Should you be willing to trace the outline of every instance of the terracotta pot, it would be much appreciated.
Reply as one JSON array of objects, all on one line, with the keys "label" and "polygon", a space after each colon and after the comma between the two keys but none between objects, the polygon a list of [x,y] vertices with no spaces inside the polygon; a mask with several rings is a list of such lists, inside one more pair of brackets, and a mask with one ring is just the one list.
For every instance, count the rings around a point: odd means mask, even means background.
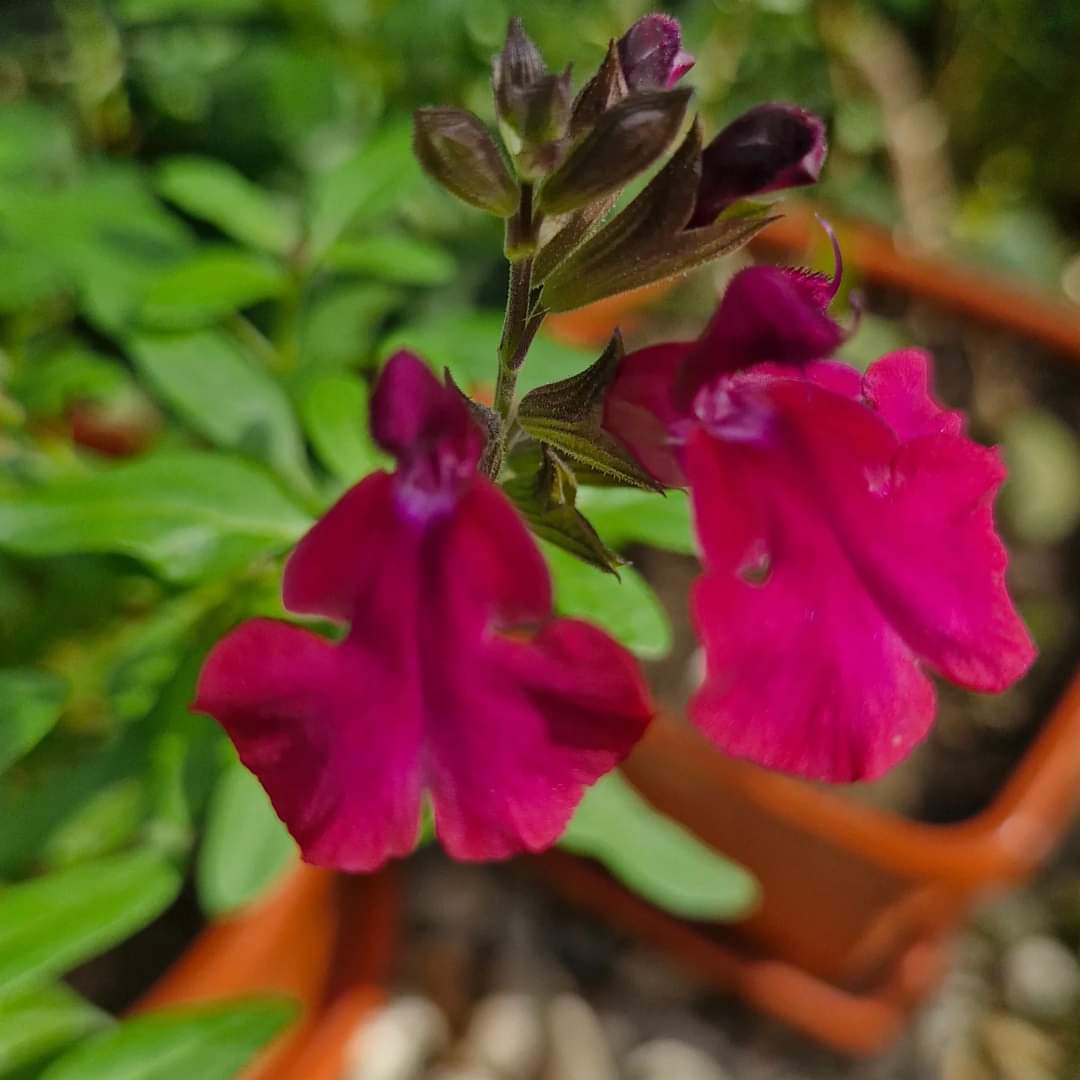
[{"label": "terracotta pot", "polygon": [[687,725],[661,716],[623,769],[647,799],[717,849],[748,867],[763,885],[761,906],[747,921],[724,927],[685,923],[662,914],[621,889],[597,869],[558,854],[545,858],[545,876],[570,897],[604,918],[673,952],[702,976],[743,996],[747,1001],[836,1049],[855,1054],[878,1052],[898,1034],[911,1010],[933,987],[947,965],[947,936],[980,900],[1028,878],[1052,851],[1080,798],[1080,679],[1078,675],[1008,782],[985,810],[963,823],[942,826],[920,823],[849,801],[832,792],[723,756]]},{"label": "terracotta pot", "polygon": [[[1026,879],[1052,851],[1080,799],[1080,679],[1078,675],[1007,783],[987,809],[963,823],[945,826],[922,824],[851,802],[829,791],[725,757],[685,724],[661,717],[624,768],[629,778],[656,807],[685,824],[706,842],[749,868],[763,884],[763,901],[754,916],[736,926],[714,927],[679,922],[628,894],[596,867],[555,852],[542,860],[543,876],[578,904],[673,953],[700,975],[741,995],[745,1000],[834,1048],[857,1055],[878,1052],[898,1034],[914,1006],[927,995],[946,967],[948,935],[982,898]],[[847,260],[867,280],[891,286],[1039,342],[1073,360],[1080,360],[1080,311],[974,269],[900,249],[885,229],[833,219]],[[822,232],[811,211],[795,209],[760,235],[754,246],[801,257]]]},{"label": "terracotta pot", "polygon": [[388,972],[397,950],[399,905],[397,880],[392,871],[384,871],[370,878],[352,879],[300,864],[268,896],[257,904],[207,927],[170,971],[134,1007],[136,1013],[174,1005],[221,1000],[257,993],[282,993],[299,1002],[301,1016],[244,1072],[244,1080],[333,1080],[338,1075],[348,1039],[366,1014],[384,1000]]}]

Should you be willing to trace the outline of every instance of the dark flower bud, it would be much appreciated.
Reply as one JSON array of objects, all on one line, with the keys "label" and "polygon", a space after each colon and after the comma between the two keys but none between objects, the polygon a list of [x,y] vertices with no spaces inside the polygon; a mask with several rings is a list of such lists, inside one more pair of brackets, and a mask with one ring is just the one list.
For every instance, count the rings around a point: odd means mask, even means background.
[{"label": "dark flower bud", "polygon": [[659,158],[672,142],[682,125],[690,95],[689,89],[634,95],[601,114],[595,125],[570,152],[564,162],[545,182],[540,193],[540,204],[545,212],[553,214],[565,213],[619,189]]},{"label": "dark flower bud", "polygon": [[523,135],[524,118],[529,110],[525,100],[538,82],[549,74],[541,53],[525,32],[520,18],[516,17],[511,19],[504,47],[494,60],[493,82],[496,106],[499,118],[518,134]]},{"label": "dark flower bud", "polygon": [[456,196],[471,205],[506,218],[515,212],[519,198],[518,187],[494,138],[479,118],[466,110],[448,107],[421,108],[414,114],[414,151],[426,173]]},{"label": "dark flower bud", "polygon": [[570,129],[573,136],[580,135],[594,125],[601,114],[626,97],[628,93],[628,88],[622,69],[617,43],[612,41],[602,64],[596,73],[583,87],[574,101]]},{"label": "dark flower bud", "polygon": [[545,74],[518,95],[515,102],[514,128],[527,146],[542,146],[560,139],[566,132],[570,117],[571,99],[571,71],[569,67],[561,74]]},{"label": "dark flower bud", "polygon": [[637,20],[618,42],[618,51],[627,85],[633,91],[642,91],[671,88],[694,64],[694,58],[682,49],[681,30],[677,19],[663,14],[652,14]]},{"label": "dark flower bud", "polygon": [[817,182],[827,153],[824,122],[813,113],[794,106],[765,103],[746,112],[722,130],[702,152],[703,171],[696,206],[690,227],[709,224],[730,204],[740,198]]}]

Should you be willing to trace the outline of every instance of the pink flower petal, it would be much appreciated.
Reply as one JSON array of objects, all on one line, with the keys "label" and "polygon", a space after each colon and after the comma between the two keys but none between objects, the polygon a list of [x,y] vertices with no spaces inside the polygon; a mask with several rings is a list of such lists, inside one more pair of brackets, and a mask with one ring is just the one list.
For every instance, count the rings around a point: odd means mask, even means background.
[{"label": "pink flower petal", "polygon": [[[806,482],[813,487],[822,512],[859,576],[891,623],[918,655],[951,680],[974,690],[1000,691],[1021,677],[1035,657],[1034,646],[1008,595],[1005,580],[1007,554],[993,527],[992,500],[1006,473],[997,453],[956,434],[923,435],[903,444],[884,422],[884,416],[843,398],[791,380],[778,380],[770,392],[790,433],[792,456],[801,460]],[[888,411],[910,426],[957,428],[960,418],[930,405],[922,382],[908,382],[909,399],[905,405],[898,381],[891,384]]]},{"label": "pink flower petal", "polygon": [[[365,606],[365,601],[381,575],[393,571],[381,563],[388,549],[387,538],[393,536],[406,546],[417,543],[416,530],[403,529],[394,501],[394,476],[377,471],[346,492],[300,541],[286,563],[283,584],[283,603],[288,610],[297,614],[319,616],[342,622],[349,622],[357,610]],[[387,613],[369,612],[369,618],[386,617]]]},{"label": "pink flower petal", "polygon": [[849,563],[847,555],[821,515],[796,466],[780,448],[721,442],[700,430],[691,437],[686,456],[696,522],[707,570],[693,591],[693,617],[707,652],[707,681],[692,703],[691,718],[724,750],[772,768],[822,780],[851,781],[877,777],[902,758],[926,734],[934,714],[934,690],[918,668],[912,650],[894,630]]},{"label": "pink flower petal", "polygon": [[256,774],[309,862],[352,871],[371,871],[391,856],[405,855],[415,847],[420,812],[420,685],[415,671],[402,666],[413,654],[402,648],[410,630],[408,617],[365,640],[363,647],[333,645],[303,629],[268,620],[255,620],[242,625],[214,647],[201,674],[195,707],[214,716],[231,737],[244,764]]},{"label": "pink flower petal", "polygon": [[603,633],[581,621],[561,620],[547,624],[529,641],[492,636],[472,652],[457,652],[443,658],[431,685],[443,703],[443,722],[431,726],[429,756],[437,834],[451,856],[468,860],[493,859],[546,848],[560,836],[587,787],[623,760],[643,733],[652,714],[641,676],[633,657]]},{"label": "pink flower petal", "polygon": [[755,266],[741,271],[732,278],[717,309],[701,337],[689,353],[677,383],[675,399],[689,405],[701,389],[723,375],[764,363],[794,366],[829,357],[844,340],[844,331],[819,304],[823,287],[786,268]]},{"label": "pink flower petal", "polygon": [[869,366],[863,381],[863,394],[902,442],[923,435],[941,434],[962,435],[964,431],[964,416],[959,412],[947,410],[936,401],[931,393],[932,357],[922,349],[906,349],[886,355]]},{"label": "pink flower petal", "polygon": [[673,439],[678,426],[689,414],[675,406],[673,388],[680,366],[693,346],[689,344],[666,344],[640,350],[625,357],[612,384],[605,395],[603,423],[605,429],[622,443],[653,478],[668,488],[685,486],[685,477],[676,455]]},{"label": "pink flower petal", "polygon": [[443,577],[449,587],[431,591],[420,640],[428,715],[428,758],[437,832],[450,854],[463,859],[491,859],[549,846],[560,834],[587,786],[624,759],[643,732],[652,712],[636,662],[624,649],[596,628],[568,620],[548,621],[521,637],[503,633],[526,617],[550,614],[547,572],[536,546],[501,491],[480,477],[430,555],[429,575]]}]

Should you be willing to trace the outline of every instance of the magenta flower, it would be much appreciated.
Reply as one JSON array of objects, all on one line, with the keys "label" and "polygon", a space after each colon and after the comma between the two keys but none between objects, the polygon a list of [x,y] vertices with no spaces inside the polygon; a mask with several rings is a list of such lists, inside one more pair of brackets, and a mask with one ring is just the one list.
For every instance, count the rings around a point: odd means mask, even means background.
[{"label": "magenta flower", "polygon": [[196,706],[220,721],[311,863],[364,872],[414,849],[424,793],[431,797],[438,836],[451,855],[466,860],[492,859],[547,847],[559,837],[586,787],[615,766],[642,735],[651,714],[639,667],[622,647],[585,622],[553,618],[550,582],[542,556],[504,494],[476,470],[484,440],[458,393],[439,384],[421,360],[402,352],[390,360],[373,394],[371,431],[380,445],[399,459],[395,473],[376,472],[351,489],[304,537],[286,564],[283,593],[288,610],[349,624],[338,644],[287,623],[260,618],[241,625],[213,649],[200,676]]},{"label": "magenta flower", "polygon": [[927,732],[936,709],[929,669],[970,690],[1001,692],[1028,670],[1036,650],[1005,589],[1006,552],[994,529],[991,502],[1006,473],[998,453],[967,438],[961,414],[943,409],[930,394],[930,357],[917,349],[892,353],[872,364],[865,376],[838,362],[814,359],[829,354],[843,335],[825,312],[836,282],[798,271],[758,267],[736,275],[703,337],[697,343],[662,345],[627,356],[606,400],[605,424],[661,483],[689,486],[704,568],[691,597],[694,621],[705,648],[708,674],[691,707],[694,722],[725,751],[775,769],[823,780],[852,781],[877,777],[904,757]]}]

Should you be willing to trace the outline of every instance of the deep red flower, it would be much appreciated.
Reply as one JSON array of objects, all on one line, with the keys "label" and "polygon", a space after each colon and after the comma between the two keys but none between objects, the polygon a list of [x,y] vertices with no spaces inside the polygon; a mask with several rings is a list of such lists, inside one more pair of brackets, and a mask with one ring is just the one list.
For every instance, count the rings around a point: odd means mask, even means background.
[{"label": "deep red flower", "polygon": [[662,345],[627,356],[607,397],[604,421],[655,478],[668,486],[689,486],[705,571],[693,589],[693,616],[708,659],[706,680],[692,703],[692,719],[726,751],[776,769],[824,780],[847,781],[875,778],[903,758],[927,732],[936,710],[928,668],[969,689],[999,692],[1021,677],[1034,659],[1034,646],[1005,589],[1006,552],[994,529],[991,503],[1006,473],[998,454],[965,436],[962,415],[939,407],[930,390],[931,358],[917,349],[893,353],[872,364],[865,376],[839,362],[812,360],[829,354],[843,335],[825,311],[835,284],[803,272],[760,267],[736,275],[703,337],[696,343]]},{"label": "deep red flower", "polygon": [[638,664],[620,645],[584,622],[553,618],[549,576],[541,554],[506,497],[476,469],[484,440],[458,393],[439,384],[420,360],[401,352],[389,361],[372,398],[372,434],[399,461],[395,473],[376,472],[348,491],[302,540],[286,564],[283,594],[287,609],[348,624],[347,634],[336,644],[300,627],[261,618],[241,625],[214,648],[200,677],[196,707],[214,716],[230,735],[242,760],[260,779],[309,862],[365,872],[416,845],[422,797],[431,796],[437,833],[450,855],[472,861],[546,848],[559,837],[587,786],[616,765],[642,735],[651,713]]}]

